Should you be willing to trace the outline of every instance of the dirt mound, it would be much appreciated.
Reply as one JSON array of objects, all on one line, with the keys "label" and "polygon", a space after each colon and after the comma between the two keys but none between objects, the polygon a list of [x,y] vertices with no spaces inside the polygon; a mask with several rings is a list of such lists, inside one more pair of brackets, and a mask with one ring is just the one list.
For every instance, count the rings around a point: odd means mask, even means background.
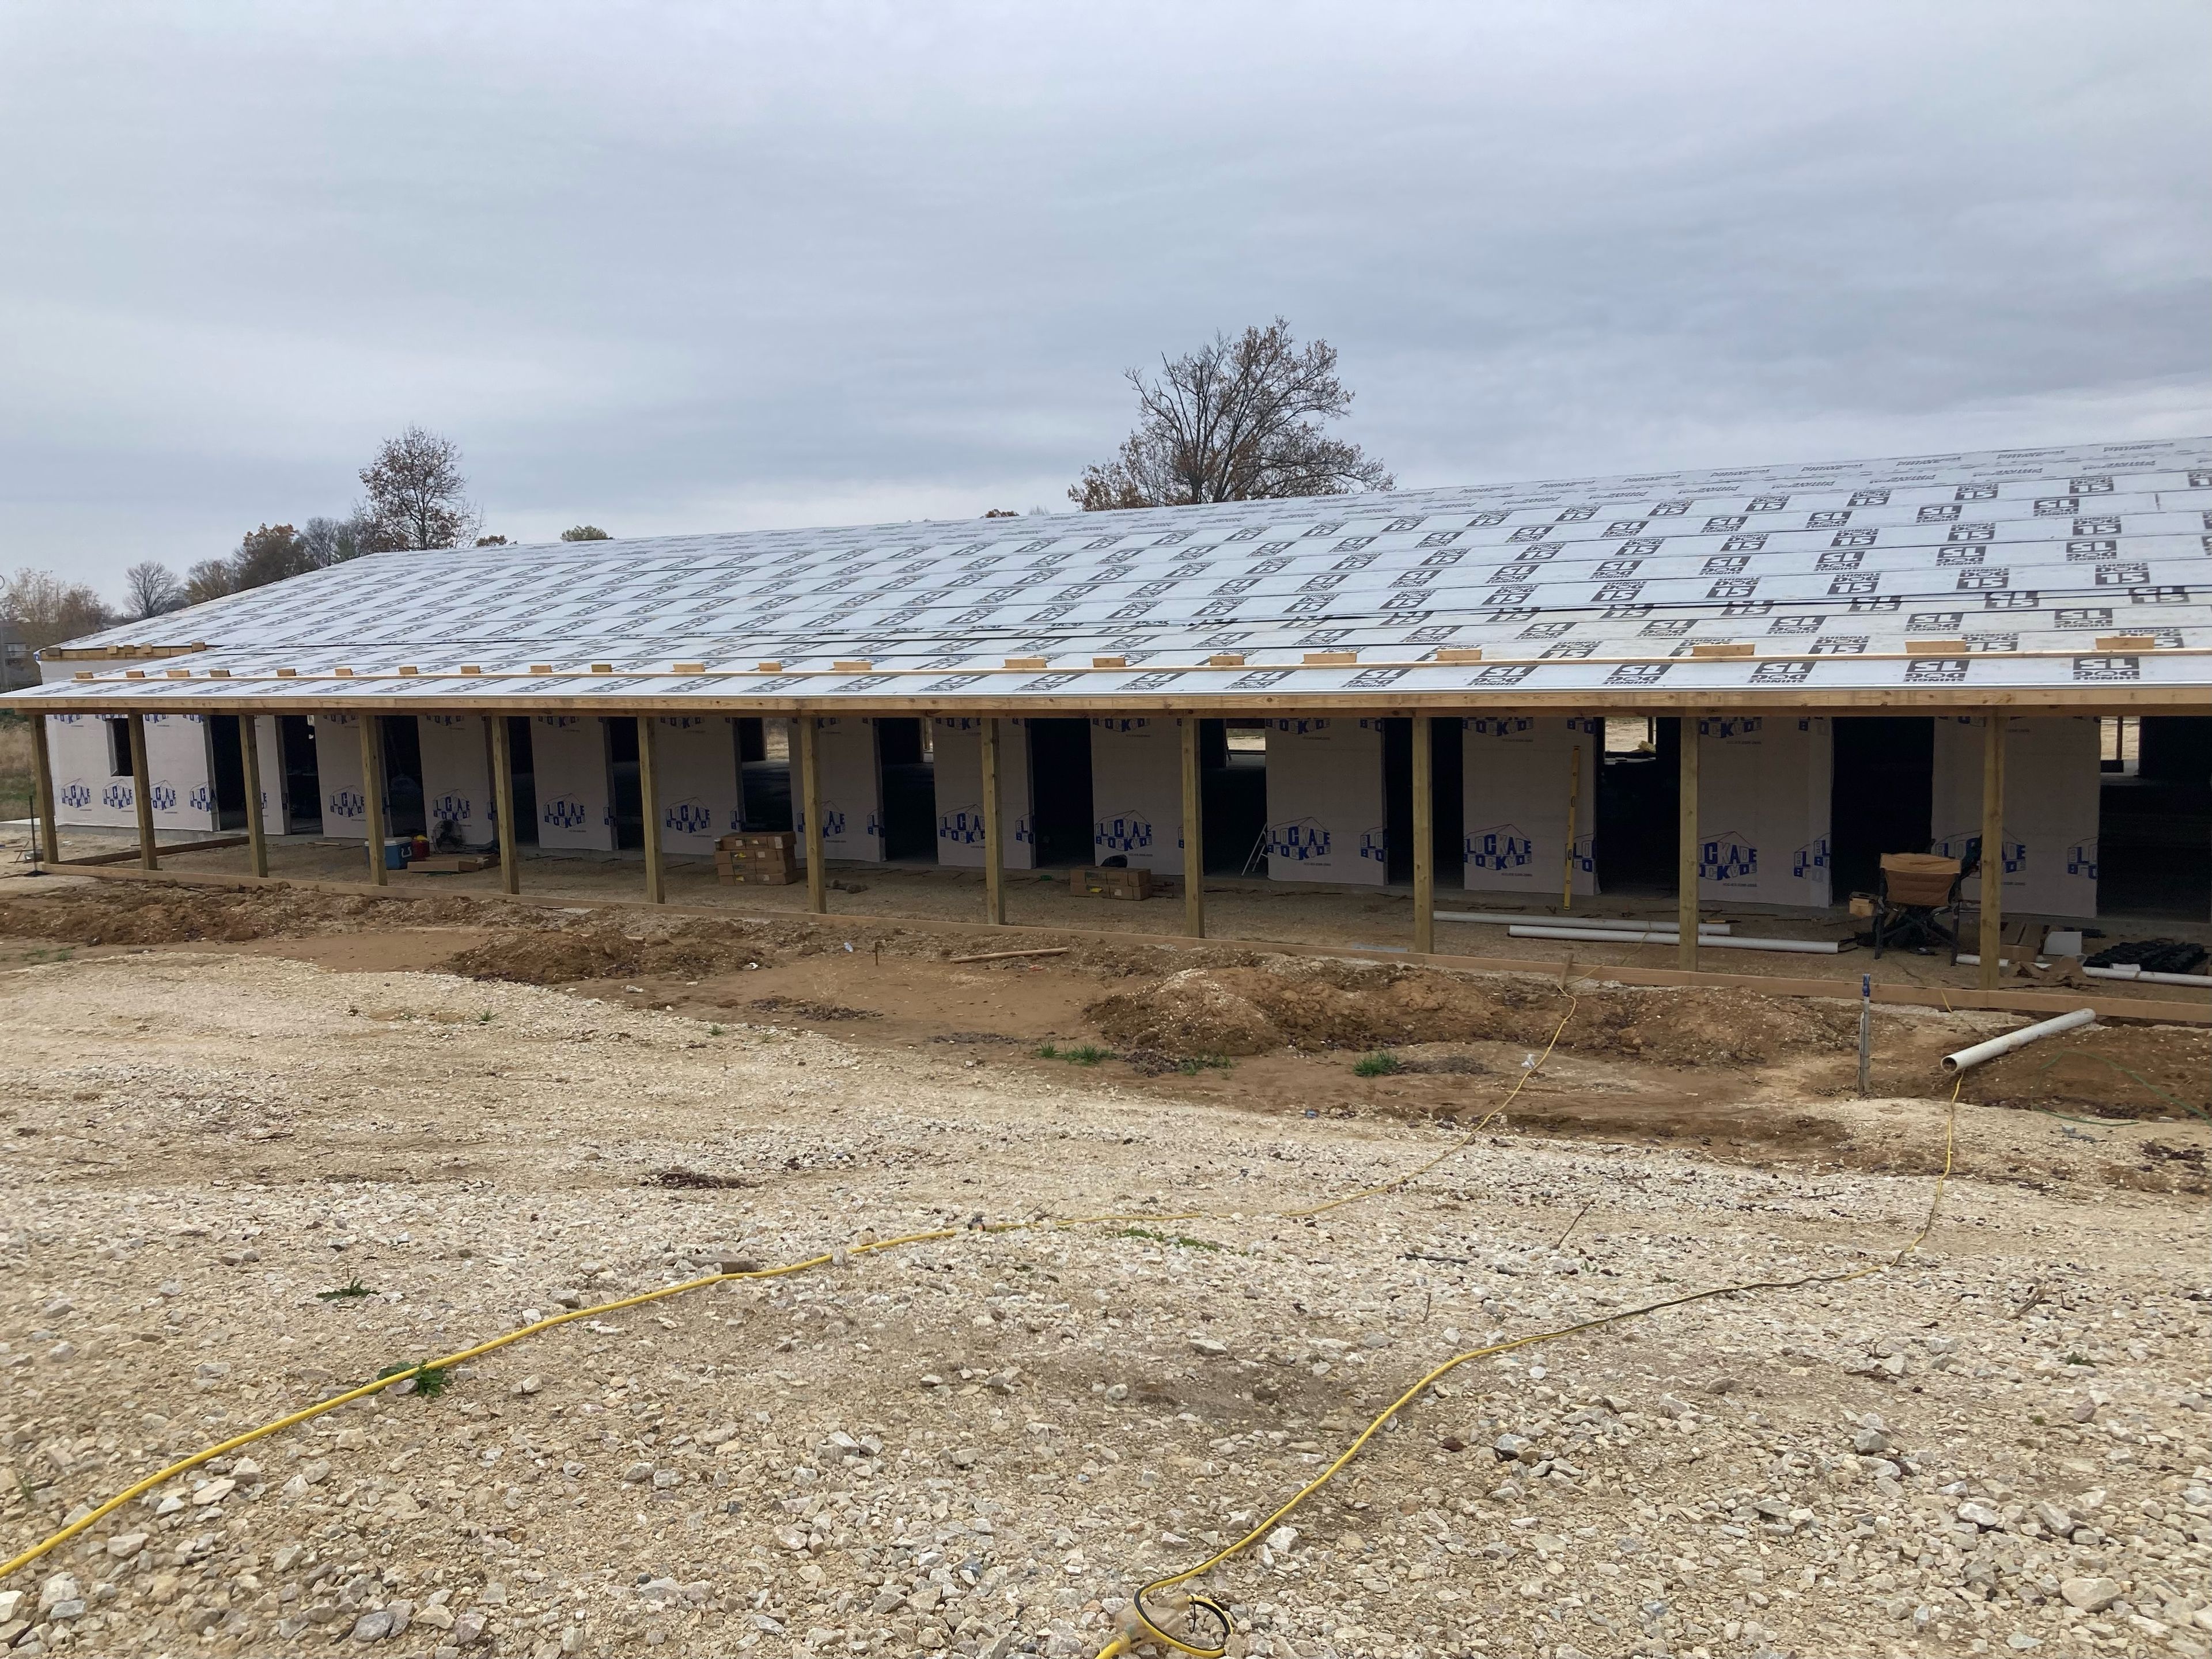
[{"label": "dirt mound", "polygon": [[[1379,1048],[1412,1043],[1504,1041],[1540,1047],[1570,1006],[1563,995],[1533,986],[1419,969],[1301,962],[1224,970],[1194,969],[1103,999],[1085,1010],[1104,1036],[1117,1043],[1177,1054],[1255,1055],[1279,1047]],[[1718,990],[1578,992],[1559,1044],[1567,1049],[1620,1054],[1668,1064],[1758,1064],[1855,1040],[1856,1013],[1838,1006]]]},{"label": "dirt mound", "polygon": [[38,896],[0,902],[0,937],[44,939],[92,945],[162,945],[205,940],[234,943],[276,937],[389,929],[529,923],[531,914],[517,907],[459,896],[416,902],[319,892],[280,885],[251,890],[103,883],[94,886],[62,888]]},{"label": "dirt mound", "polygon": [[604,922],[584,923],[535,933],[503,934],[455,955],[446,965],[447,971],[473,978],[550,986],[628,976],[656,975],[696,979],[744,969],[748,964],[768,965],[770,959],[750,928],[714,921],[696,921],[665,931],[631,933]]},{"label": "dirt mound", "polygon": [[2197,1119],[2212,1113],[2212,1031],[2179,1027],[2100,1025],[2073,1031],[2012,1052],[1969,1071],[1960,1096],[1978,1103],[2135,1119]]}]

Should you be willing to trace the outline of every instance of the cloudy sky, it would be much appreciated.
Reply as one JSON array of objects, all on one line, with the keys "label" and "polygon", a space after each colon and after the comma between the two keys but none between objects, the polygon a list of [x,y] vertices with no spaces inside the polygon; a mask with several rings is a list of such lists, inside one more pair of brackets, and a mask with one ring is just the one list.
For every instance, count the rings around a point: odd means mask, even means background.
[{"label": "cloudy sky", "polygon": [[1336,344],[1358,398],[1349,431],[1413,485],[2212,432],[2212,9],[2196,0],[1842,4],[1575,3],[864,4],[129,4],[0,0],[0,570],[40,564],[116,591],[125,564],[219,555],[254,524],[344,512],[378,440],[416,422],[459,441],[491,530],[539,540],[581,519],[626,533],[1069,509],[1065,488],[1128,428],[1124,368],[1277,313]]}]

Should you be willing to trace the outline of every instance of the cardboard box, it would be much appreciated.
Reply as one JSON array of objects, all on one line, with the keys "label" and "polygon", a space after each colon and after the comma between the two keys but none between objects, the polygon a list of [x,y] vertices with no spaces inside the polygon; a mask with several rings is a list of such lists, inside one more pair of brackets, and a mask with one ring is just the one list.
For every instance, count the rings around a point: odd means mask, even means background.
[{"label": "cardboard box", "polygon": [[752,863],[729,866],[718,866],[718,878],[723,884],[782,885],[794,884],[798,878],[798,870],[790,865]]},{"label": "cardboard box", "polygon": [[716,848],[717,852],[765,852],[779,849],[789,855],[796,848],[796,836],[792,831],[751,831],[727,834],[717,838]]},{"label": "cardboard box", "polygon": [[1141,901],[1152,897],[1152,872],[1144,869],[1114,867],[1082,867],[1072,872],[1072,891],[1078,896],[1093,896],[1123,900]]}]

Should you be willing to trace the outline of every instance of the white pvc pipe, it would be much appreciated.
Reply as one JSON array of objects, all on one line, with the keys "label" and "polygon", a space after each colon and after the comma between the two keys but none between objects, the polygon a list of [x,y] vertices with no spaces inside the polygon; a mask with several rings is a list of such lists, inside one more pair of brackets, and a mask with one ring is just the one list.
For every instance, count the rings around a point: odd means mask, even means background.
[{"label": "white pvc pipe", "polygon": [[[1657,921],[1641,925],[1631,919],[1532,916],[1525,913],[1494,913],[1437,910],[1433,912],[1435,921],[1504,926],[1528,925],[1572,929],[1577,931],[1636,929],[1640,925],[1649,931],[1679,935],[1679,923]],[[1697,926],[1700,936],[1722,936],[1732,933],[1732,924],[1726,922],[1701,922]]]},{"label": "white pvc pipe", "polygon": [[[1588,930],[1544,926],[1514,926],[1508,928],[1509,937],[1601,942],[1678,945],[1681,940],[1678,931]],[[1836,954],[1843,949],[1840,941],[1808,940],[1700,935],[1699,948],[1753,950],[1789,953]]]},{"label": "white pvc pipe", "polygon": [[2143,970],[2133,964],[2111,968],[2083,968],[2081,971],[2089,976],[2130,981],[2180,985],[2199,988],[2212,989],[2212,975],[2172,974]]},{"label": "white pvc pipe", "polygon": [[1954,1073],[1962,1071],[2045,1037],[2089,1024],[2096,1017],[2094,1010],[2086,1008],[2043,1021],[1948,1054],[1941,1061],[1943,1071]]}]

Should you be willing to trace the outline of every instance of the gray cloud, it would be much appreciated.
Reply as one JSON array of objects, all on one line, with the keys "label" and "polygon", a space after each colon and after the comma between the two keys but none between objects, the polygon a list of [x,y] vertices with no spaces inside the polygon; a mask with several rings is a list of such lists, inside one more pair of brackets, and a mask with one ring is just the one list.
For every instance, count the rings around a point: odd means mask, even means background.
[{"label": "gray cloud", "polygon": [[2212,421],[2204,345],[2212,117],[2192,80],[2212,46],[2212,14],[2198,4],[2045,5],[1136,6],[715,7],[16,7],[0,19],[0,211],[11,252],[0,266],[0,567],[42,562],[102,583],[149,554],[180,564],[223,550],[255,522],[342,510],[377,439],[416,421],[457,437],[495,530],[541,538],[581,517],[632,532],[941,515],[1047,504],[1128,424],[1121,368],[1277,312],[1338,343],[1359,398],[1352,433],[1416,484],[2205,431]]}]

